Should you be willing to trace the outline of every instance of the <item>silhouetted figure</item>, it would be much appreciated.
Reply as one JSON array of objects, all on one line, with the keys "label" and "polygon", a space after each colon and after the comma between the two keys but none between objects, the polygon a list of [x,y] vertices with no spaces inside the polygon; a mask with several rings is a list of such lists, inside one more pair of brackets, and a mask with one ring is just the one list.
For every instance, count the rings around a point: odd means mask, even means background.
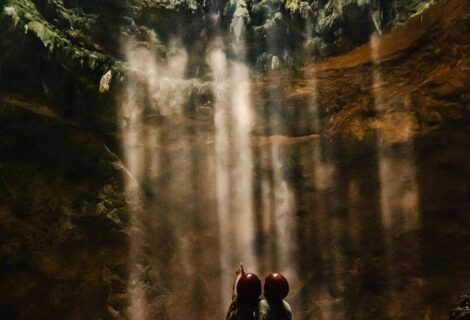
[{"label": "silhouetted figure", "polygon": [[451,312],[449,320],[470,320],[470,295],[464,295],[460,300],[458,304],[454,306],[454,307]]},{"label": "silhouetted figure", "polygon": [[226,318],[226,320],[255,320],[255,313],[258,309],[259,303],[259,297],[261,293],[261,281],[254,273],[244,273],[242,265],[241,267],[241,273],[237,280],[235,285],[236,291],[236,295],[229,308]]},{"label": "silhouetted figure", "polygon": [[289,290],[289,285],[287,280],[281,273],[272,273],[266,277],[264,285],[264,294],[265,298],[259,304],[258,310],[256,314],[256,320],[292,320],[292,314],[290,306],[287,302],[283,300],[288,294]]}]

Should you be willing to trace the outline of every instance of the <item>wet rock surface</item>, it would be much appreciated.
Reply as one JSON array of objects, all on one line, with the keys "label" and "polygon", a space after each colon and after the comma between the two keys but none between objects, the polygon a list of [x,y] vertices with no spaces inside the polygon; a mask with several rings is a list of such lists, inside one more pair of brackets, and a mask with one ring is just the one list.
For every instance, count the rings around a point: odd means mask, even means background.
[{"label": "wet rock surface", "polygon": [[19,111],[2,103],[0,107],[1,112],[0,175],[0,210],[1,230],[0,263],[1,285],[0,293],[1,316],[5,319],[58,319],[66,317],[71,319],[100,318],[105,314],[105,304],[116,294],[126,292],[128,241],[126,227],[128,219],[126,209],[127,197],[123,192],[122,163],[102,142],[89,132],[25,111]]}]

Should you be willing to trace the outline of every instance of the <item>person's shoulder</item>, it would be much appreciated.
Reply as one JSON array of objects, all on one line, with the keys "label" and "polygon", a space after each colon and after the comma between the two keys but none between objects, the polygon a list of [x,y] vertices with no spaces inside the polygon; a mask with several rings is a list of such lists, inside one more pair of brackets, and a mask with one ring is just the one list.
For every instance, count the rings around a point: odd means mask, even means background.
[{"label": "person's shoulder", "polygon": [[266,299],[262,299],[259,303],[259,308],[262,309],[269,309],[269,303]]},{"label": "person's shoulder", "polygon": [[233,301],[230,305],[225,319],[228,320],[232,320],[236,319],[237,315],[237,305],[236,301]]},{"label": "person's shoulder", "polygon": [[259,302],[257,311],[255,313],[255,318],[259,320],[264,320],[268,319],[268,315],[270,311],[270,307],[268,303],[265,299],[264,299]]},{"label": "person's shoulder", "polygon": [[289,303],[284,300],[283,301],[283,305],[287,319],[291,320],[292,318],[292,311],[290,306]]},{"label": "person's shoulder", "polygon": [[284,300],[283,301],[284,308],[290,312],[291,312],[291,308],[288,302]]}]

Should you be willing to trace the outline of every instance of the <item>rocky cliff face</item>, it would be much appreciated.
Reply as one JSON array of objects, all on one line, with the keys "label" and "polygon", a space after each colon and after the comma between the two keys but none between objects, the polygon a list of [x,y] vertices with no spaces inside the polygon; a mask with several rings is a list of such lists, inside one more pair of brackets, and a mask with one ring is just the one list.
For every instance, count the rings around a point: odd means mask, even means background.
[{"label": "rocky cliff face", "polygon": [[127,221],[126,196],[123,192],[122,176],[123,172],[121,162],[104,144],[91,133],[79,128],[24,111],[13,109],[2,102],[1,133],[3,138],[0,148],[0,195],[0,214],[2,241],[0,249],[1,261],[0,265],[2,284],[0,299],[2,317],[8,319],[20,318],[57,319],[66,317],[79,319],[100,317],[111,293],[124,292],[126,287],[126,265],[128,238],[126,231]]},{"label": "rocky cliff face", "polygon": [[[46,1],[10,0],[3,5],[0,23],[3,31],[1,61],[2,90],[8,93],[17,93],[34,97],[34,101],[52,107],[60,115],[88,125],[95,123],[97,128],[106,131],[115,129],[115,98],[127,69],[122,47],[129,41],[153,49],[161,56],[165,56],[169,43],[177,36],[191,56],[186,73],[189,78],[210,79],[206,57],[206,48],[215,36],[223,36],[229,43],[237,32],[243,32],[247,40],[248,57],[252,64],[261,68],[293,67],[298,68],[306,61],[345,52],[367,41],[372,32],[385,32],[430,5],[429,1],[408,1],[392,7],[387,1],[334,1],[288,2],[265,1],[249,3],[216,2],[126,1],[111,2],[69,1],[56,0]],[[234,29],[234,21],[240,21],[238,31]],[[98,94],[102,91],[114,91],[108,94]]]},{"label": "rocky cliff face", "polygon": [[[429,305],[438,309],[433,318],[442,318],[448,305],[444,295],[457,297],[448,282],[459,283],[468,267],[468,250],[458,242],[468,238],[469,157],[461,151],[468,149],[469,107],[469,8],[465,1],[399,1],[328,1],[168,1],[8,0],[1,3],[0,28],[0,235],[0,317],[7,319],[124,319],[128,305],[129,204],[138,201],[126,192],[123,181],[129,174],[123,166],[118,114],[120,98],[131,71],[123,49],[126,43],[151,49],[164,60],[174,37],[181,39],[182,46],[191,53],[182,84],[188,92],[188,103],[183,120],[161,119],[156,124],[169,135],[160,147],[170,157],[180,159],[188,174],[202,179],[207,169],[202,154],[214,126],[207,117],[198,118],[199,106],[212,109],[211,74],[206,57],[207,46],[219,35],[227,44],[243,32],[247,47],[247,61],[257,75],[252,96],[257,115],[269,115],[270,121],[258,122],[254,129],[254,149],[280,141],[291,154],[293,163],[317,141],[340,155],[339,167],[344,180],[361,186],[357,200],[348,199],[359,212],[373,212],[378,178],[370,173],[382,153],[400,154],[411,145],[415,147],[422,214],[428,217],[420,231],[396,232],[390,246],[398,249],[403,238],[409,249],[382,250],[378,241],[370,254],[350,247],[345,261],[355,268],[339,281],[353,289],[347,290],[340,285],[329,286],[329,293],[311,291],[313,278],[325,281],[330,261],[315,256],[307,257],[326,273],[312,272],[304,260],[300,272],[310,275],[295,297],[308,302],[322,297],[305,311],[307,316],[320,317],[326,305],[346,304],[351,317],[387,319],[379,267],[370,271],[368,262],[384,268],[390,256],[407,257],[420,250],[424,258],[411,267],[396,260],[398,273],[408,280],[396,285],[410,293],[427,290],[427,294],[395,318],[414,319],[416,308],[424,319]],[[283,172],[301,196],[295,218],[316,232],[298,231],[304,249],[322,237],[317,222],[333,227],[350,208],[333,207],[334,217],[325,221],[314,215],[311,199],[344,193],[347,184],[322,188],[308,183],[316,170],[301,164]],[[152,306],[165,319],[165,308],[172,306],[170,285],[165,283],[147,290],[150,296],[164,297]],[[365,289],[374,306],[366,315],[359,308],[357,284],[371,273],[378,274]],[[211,214],[201,214],[191,234],[210,228]],[[197,212],[210,211],[215,199],[195,198]],[[154,233],[176,235],[150,219],[146,227]],[[194,173],[182,150],[197,149],[190,160],[200,165]],[[154,179],[164,195],[168,171]],[[361,241],[375,242],[374,233],[363,227]],[[158,283],[158,274],[143,266],[151,284]],[[261,159],[255,164],[260,172],[272,170]],[[194,253],[204,252],[203,239],[195,244]],[[422,268],[417,274],[413,268],[420,263],[439,266]],[[392,293],[388,298],[398,305],[404,302]],[[162,252],[148,245],[149,257]],[[165,254],[174,258],[173,246],[167,245]],[[178,270],[181,279],[191,280],[184,270]],[[156,194],[142,185],[148,199]],[[469,289],[463,284],[456,284],[456,291]],[[178,211],[165,217],[174,222]],[[170,208],[168,197],[159,204]],[[178,208],[185,208],[185,200],[178,200]],[[370,34],[383,35],[370,42]],[[319,123],[313,123],[313,112],[317,113]],[[160,262],[165,268],[176,262]],[[453,247],[456,257],[446,251]],[[227,54],[235,58],[228,45]],[[415,240],[423,246],[416,250]],[[378,224],[369,215],[366,220]],[[213,295],[207,301],[219,301]],[[340,141],[332,148],[331,140]],[[312,112],[312,104],[320,106]],[[436,243],[434,237],[445,239]]]}]

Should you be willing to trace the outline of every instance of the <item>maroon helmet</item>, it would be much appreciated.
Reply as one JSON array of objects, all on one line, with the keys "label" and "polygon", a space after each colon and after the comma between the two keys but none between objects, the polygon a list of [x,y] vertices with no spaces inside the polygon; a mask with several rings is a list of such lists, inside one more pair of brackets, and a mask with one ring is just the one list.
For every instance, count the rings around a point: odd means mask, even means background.
[{"label": "maroon helmet", "polygon": [[240,278],[237,283],[236,288],[238,298],[245,301],[254,300],[258,299],[261,293],[261,282],[259,278],[255,274],[251,273],[244,273]]},{"label": "maroon helmet", "polygon": [[285,298],[288,294],[289,290],[289,285],[287,280],[282,274],[278,273],[271,273],[265,278],[264,289],[264,294],[267,300],[281,300]]}]

